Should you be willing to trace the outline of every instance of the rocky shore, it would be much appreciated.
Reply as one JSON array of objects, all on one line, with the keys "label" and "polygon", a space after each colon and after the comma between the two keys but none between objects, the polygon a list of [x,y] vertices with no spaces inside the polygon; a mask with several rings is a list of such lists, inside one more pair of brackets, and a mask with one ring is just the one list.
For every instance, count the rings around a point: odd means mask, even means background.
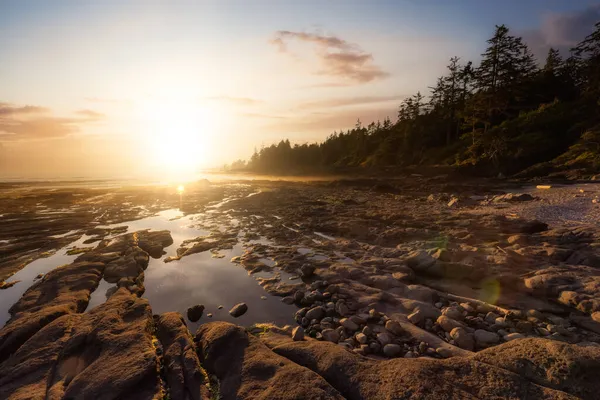
[{"label": "rocky shore", "polygon": [[[412,176],[384,182],[367,179],[308,183],[259,181],[220,184],[200,183],[188,186],[183,199],[167,187],[104,189],[6,189],[0,199],[0,277],[7,292],[20,287],[10,276],[73,242],[83,241],[72,250],[68,263],[39,276],[8,310],[10,317],[0,332],[0,399],[81,399],[324,398],[372,399],[382,398],[595,398],[600,388],[594,377],[600,373],[600,226],[598,197],[600,188],[591,183],[546,189],[480,181],[447,182],[447,178]],[[147,267],[155,260],[167,268],[206,252],[216,260],[241,243],[244,251],[230,261],[264,288],[265,296],[275,296],[288,306],[291,324],[282,328],[259,320],[246,328],[221,320],[229,308],[233,319],[261,306],[261,300],[248,298],[243,305],[225,304],[224,310],[189,302],[192,314],[179,310],[157,314],[145,296]],[[204,235],[174,240],[173,231],[156,229],[132,231],[117,225],[173,208],[179,208]],[[113,285],[102,304],[88,308],[91,297],[103,281]]]}]

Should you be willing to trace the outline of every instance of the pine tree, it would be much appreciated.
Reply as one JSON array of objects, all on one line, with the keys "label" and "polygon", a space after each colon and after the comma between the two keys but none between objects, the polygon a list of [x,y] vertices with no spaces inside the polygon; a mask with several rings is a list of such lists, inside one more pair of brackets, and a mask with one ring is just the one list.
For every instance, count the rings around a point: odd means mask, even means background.
[{"label": "pine tree", "polygon": [[564,61],[560,55],[559,51],[551,47],[549,50],[543,70],[545,74],[553,76],[558,76],[561,72],[564,66]]}]

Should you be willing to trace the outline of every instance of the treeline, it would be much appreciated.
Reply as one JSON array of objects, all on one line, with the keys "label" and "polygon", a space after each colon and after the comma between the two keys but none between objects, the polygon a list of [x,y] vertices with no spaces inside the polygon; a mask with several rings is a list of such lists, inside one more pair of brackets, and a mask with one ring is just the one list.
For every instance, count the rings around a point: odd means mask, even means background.
[{"label": "treeline", "polygon": [[506,26],[497,26],[478,67],[455,56],[449,60],[446,74],[438,78],[426,97],[420,92],[402,101],[395,121],[388,119],[364,125],[359,120],[353,129],[334,133],[321,143],[293,145],[287,140],[256,151],[248,162],[240,161],[233,164],[233,168],[265,173],[300,173],[353,168],[383,168],[430,164],[451,164],[483,174],[514,174],[518,172],[544,174],[564,170],[579,170],[591,173],[600,169],[600,21],[592,33],[574,48],[568,58],[563,59],[557,50],[551,48],[544,63],[538,63],[522,39],[512,35]]}]

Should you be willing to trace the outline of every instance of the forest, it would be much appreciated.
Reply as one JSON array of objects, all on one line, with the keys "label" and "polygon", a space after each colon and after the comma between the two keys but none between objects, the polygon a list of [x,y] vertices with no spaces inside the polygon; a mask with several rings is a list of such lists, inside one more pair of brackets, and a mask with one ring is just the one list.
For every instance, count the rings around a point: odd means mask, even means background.
[{"label": "forest", "polygon": [[452,165],[467,173],[491,176],[503,175],[528,177],[554,175],[559,176],[584,176],[600,172],[600,21],[593,31],[571,50],[569,57],[562,57],[558,50],[550,48],[545,60],[537,60],[521,37],[513,36],[505,25],[497,25],[478,66],[454,56],[448,62],[446,74],[437,78],[427,94],[417,93],[402,100],[395,120],[374,121],[365,125],[359,119],[353,129],[333,133],[320,143],[292,145],[288,139],[256,151],[249,161],[235,161],[227,168],[258,173],[276,173],[295,174],[343,171],[392,171],[411,166],[434,165]]}]

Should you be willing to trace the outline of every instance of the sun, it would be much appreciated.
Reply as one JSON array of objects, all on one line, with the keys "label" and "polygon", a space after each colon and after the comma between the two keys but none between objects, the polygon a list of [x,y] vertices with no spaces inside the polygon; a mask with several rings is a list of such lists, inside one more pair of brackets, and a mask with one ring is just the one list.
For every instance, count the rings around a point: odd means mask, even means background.
[{"label": "sun", "polygon": [[210,166],[215,159],[210,155],[214,154],[214,140],[217,134],[218,124],[216,113],[208,107],[190,100],[173,98],[151,98],[140,103],[137,112],[141,122],[141,139],[148,151],[148,155],[151,159],[150,164],[169,175],[190,175],[202,167]]}]

